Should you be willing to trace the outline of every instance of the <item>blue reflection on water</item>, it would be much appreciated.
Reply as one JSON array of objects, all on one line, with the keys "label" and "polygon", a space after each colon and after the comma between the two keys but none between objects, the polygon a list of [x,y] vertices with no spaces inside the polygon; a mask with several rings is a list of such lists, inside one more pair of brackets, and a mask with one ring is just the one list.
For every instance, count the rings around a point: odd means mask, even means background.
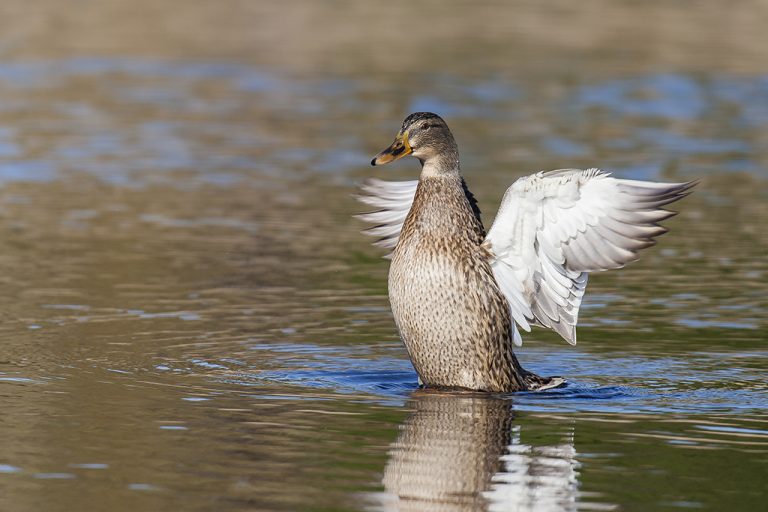
[{"label": "blue reflection on water", "polygon": [[662,74],[624,80],[614,80],[583,87],[576,95],[577,103],[590,107],[601,107],[620,115],[643,116],[691,120],[702,116],[707,110],[707,103],[700,84],[688,77],[682,75]]},{"label": "blue reflection on water", "polygon": [[57,174],[55,165],[51,162],[42,160],[21,160],[23,161],[0,162],[0,182],[15,181],[49,181],[54,180]]},{"label": "blue reflection on water", "polygon": [[751,149],[750,145],[744,141],[731,139],[704,139],[687,136],[656,128],[640,128],[633,132],[635,138],[642,143],[652,144],[662,151],[682,154],[701,153],[706,154],[729,153],[748,153]]},{"label": "blue reflection on water", "polygon": [[[562,412],[614,412],[619,413],[652,412],[709,413],[760,410],[768,406],[762,375],[743,360],[749,354],[698,354],[687,356],[645,357],[641,356],[609,357],[564,349],[542,350],[525,350],[521,358],[525,367],[542,375],[561,375],[569,380],[564,387],[543,392],[523,392],[509,395],[519,410]],[[257,387],[294,386],[297,391],[322,391],[390,405],[401,405],[417,387],[417,376],[408,360],[394,356],[373,356],[370,351],[376,348],[364,346],[321,346],[305,343],[272,343],[257,345],[252,348],[270,353],[270,357],[259,356],[257,369],[249,370],[238,367],[214,378],[225,382]],[[388,347],[386,351],[395,351],[395,347]],[[228,365],[221,361],[220,368]]]},{"label": "blue reflection on water", "polygon": [[553,154],[566,157],[577,157],[587,155],[589,152],[588,148],[581,144],[574,142],[563,137],[551,136],[542,139],[542,148],[546,151]]}]

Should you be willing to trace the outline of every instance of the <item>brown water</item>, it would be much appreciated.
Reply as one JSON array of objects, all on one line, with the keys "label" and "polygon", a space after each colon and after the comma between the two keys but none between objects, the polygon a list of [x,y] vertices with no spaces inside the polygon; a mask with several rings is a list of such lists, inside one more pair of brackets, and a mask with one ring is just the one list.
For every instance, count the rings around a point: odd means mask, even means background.
[{"label": "brown water", "polygon": [[[12,2],[0,7],[0,458],[1,511],[153,510],[758,510],[764,506],[768,456],[767,336],[768,290],[768,49],[762,28],[768,6],[748,1],[729,11],[710,1],[692,8],[664,3],[610,2],[478,5],[393,2],[385,8],[342,2],[287,2],[283,8],[250,2],[42,2]],[[461,144],[464,171],[489,224],[503,191],[517,177],[540,169],[601,166],[624,178],[703,181],[694,194],[680,203],[669,233],[635,265],[591,278],[575,348],[540,330],[528,336],[518,356],[527,368],[568,378],[568,387],[544,393],[497,396],[421,391],[393,326],[386,297],[386,265],[350,216],[362,209],[350,196],[366,176],[411,180],[418,171],[414,161],[373,171],[369,157],[390,142],[404,114],[429,109],[445,116]]]}]

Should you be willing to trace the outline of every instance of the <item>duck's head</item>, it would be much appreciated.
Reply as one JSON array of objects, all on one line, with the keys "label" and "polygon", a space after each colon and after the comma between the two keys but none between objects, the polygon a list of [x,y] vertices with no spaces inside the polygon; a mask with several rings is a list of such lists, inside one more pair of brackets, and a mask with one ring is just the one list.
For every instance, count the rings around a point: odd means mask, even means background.
[{"label": "duck's head", "polygon": [[442,161],[443,165],[449,165],[458,169],[458,149],[452,134],[444,120],[439,116],[433,113],[423,112],[417,112],[406,117],[392,144],[374,157],[371,162],[373,166],[386,164],[408,155],[412,155],[421,161],[422,165]]}]

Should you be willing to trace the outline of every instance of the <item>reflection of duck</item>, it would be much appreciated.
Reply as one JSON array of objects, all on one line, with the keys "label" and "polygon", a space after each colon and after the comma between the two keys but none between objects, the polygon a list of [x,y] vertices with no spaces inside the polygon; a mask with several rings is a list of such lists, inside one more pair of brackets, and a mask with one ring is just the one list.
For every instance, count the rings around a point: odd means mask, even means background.
[{"label": "reflection of duck", "polygon": [[489,502],[488,510],[492,512],[523,511],[540,511],[565,512],[577,509],[578,479],[576,453],[573,443],[573,432],[570,432],[559,445],[535,446],[523,444],[520,440],[521,428],[517,425],[513,430],[511,441],[507,449],[508,453],[502,457],[503,465],[501,472],[493,476],[491,490],[483,494]]},{"label": "reflection of duck", "polygon": [[418,511],[458,511],[494,510],[542,511],[575,509],[577,477],[573,436],[568,434],[562,444],[551,446],[529,446],[521,442],[521,428],[513,424],[513,411],[509,400],[481,395],[462,395],[417,391],[409,404],[415,410],[402,426],[397,440],[393,445],[383,478],[385,494],[378,496],[381,510]]},{"label": "reflection of duck", "polygon": [[637,251],[654,244],[653,238],[667,231],[656,223],[674,214],[660,207],[685,196],[694,183],[667,184],[615,179],[601,170],[558,170],[521,178],[507,190],[494,223],[486,237],[476,203],[460,174],[458,147],[444,120],[433,113],[414,113],[406,118],[392,145],[373,158],[372,165],[385,164],[411,154],[423,164],[419,182],[369,182],[361,200],[381,210],[359,216],[378,225],[367,232],[380,237],[378,245],[393,249],[389,280],[389,294],[395,321],[421,381],[427,385],[498,391],[551,388],[564,382],[559,378],[543,378],[521,368],[511,347],[522,343],[517,326],[529,332],[531,324],[551,328],[575,345],[577,316],[589,272],[617,268],[637,258]]}]

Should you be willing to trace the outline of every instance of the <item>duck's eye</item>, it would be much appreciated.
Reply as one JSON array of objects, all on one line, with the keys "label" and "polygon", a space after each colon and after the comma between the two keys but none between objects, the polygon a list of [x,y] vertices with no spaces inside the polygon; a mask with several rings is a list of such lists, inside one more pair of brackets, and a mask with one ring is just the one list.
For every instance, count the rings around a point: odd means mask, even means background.
[{"label": "duck's eye", "polygon": [[423,123],[420,128],[423,130],[425,130],[429,128],[431,126],[427,123]]}]

